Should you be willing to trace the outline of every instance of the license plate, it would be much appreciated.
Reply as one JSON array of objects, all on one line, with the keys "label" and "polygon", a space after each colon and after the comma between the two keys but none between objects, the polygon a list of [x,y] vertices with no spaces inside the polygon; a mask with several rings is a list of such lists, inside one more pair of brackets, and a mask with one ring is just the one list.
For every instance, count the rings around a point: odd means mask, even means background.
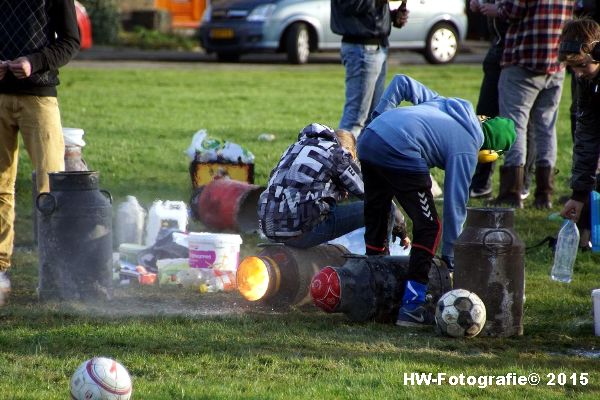
[{"label": "license plate", "polygon": [[210,30],[210,37],[213,39],[233,39],[235,35],[233,29],[223,28],[216,28]]}]

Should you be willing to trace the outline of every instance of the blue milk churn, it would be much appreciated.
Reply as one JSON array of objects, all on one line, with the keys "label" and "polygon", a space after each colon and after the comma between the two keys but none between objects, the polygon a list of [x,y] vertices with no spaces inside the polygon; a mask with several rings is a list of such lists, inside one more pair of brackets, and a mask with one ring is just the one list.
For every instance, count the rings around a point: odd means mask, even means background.
[{"label": "blue milk churn", "polygon": [[106,298],[112,298],[112,198],[107,191],[99,190],[99,173],[95,171],[70,171],[64,172],[49,173],[50,192],[39,194],[36,199],[36,207],[39,212],[38,231],[39,275],[38,293],[40,300],[82,300]]},{"label": "blue milk churn", "polygon": [[523,335],[523,308],[525,284],[524,268],[525,264],[525,246],[513,229],[514,219],[514,208],[468,208],[466,222],[463,231],[454,244],[455,260],[454,287],[468,290],[477,294],[485,304],[487,317],[482,333],[487,336],[502,337]]}]

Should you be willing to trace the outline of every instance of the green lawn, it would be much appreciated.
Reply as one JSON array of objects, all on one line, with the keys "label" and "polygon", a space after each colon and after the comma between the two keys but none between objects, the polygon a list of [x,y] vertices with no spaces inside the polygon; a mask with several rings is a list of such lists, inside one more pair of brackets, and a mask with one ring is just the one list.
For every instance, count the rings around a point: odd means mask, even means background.
[{"label": "green lawn", "polygon": [[[515,338],[458,340],[436,336],[432,331],[412,331],[375,323],[354,324],[342,315],[327,315],[310,306],[283,312],[247,303],[237,294],[206,294],[154,288],[117,288],[116,300],[92,305],[39,303],[36,298],[37,256],[31,242],[31,164],[22,152],[17,187],[17,247],[13,262],[13,292],[9,305],[0,310],[0,399],[66,399],[70,375],[81,362],[98,354],[121,360],[133,376],[135,399],[331,399],[430,398],[451,399],[479,398],[524,399],[597,398],[600,393],[598,362],[600,340],[593,336],[590,291],[600,285],[599,256],[588,253],[578,255],[573,282],[567,286],[549,280],[552,255],[547,247],[527,252],[524,336]],[[63,125],[86,129],[84,156],[90,167],[100,171],[101,187],[110,191],[118,203],[127,195],[136,195],[146,207],[155,199],[188,201],[191,187],[185,151],[197,129],[207,129],[209,134],[247,146],[256,156],[256,183],[264,184],[272,167],[303,126],[314,121],[336,126],[343,103],[343,67],[336,65],[291,66],[192,64],[169,69],[150,68],[122,69],[113,63],[100,68],[85,68],[74,64],[62,70],[59,92]],[[406,73],[445,95],[477,101],[481,72],[480,66],[453,65],[444,67],[422,66],[395,67],[387,74]],[[472,376],[539,373],[541,385],[491,385],[411,385],[403,381],[406,372]],[[550,212],[527,208],[516,212],[516,232],[528,246],[550,235],[555,235],[560,225],[547,219]],[[559,160],[555,204],[559,196],[567,193],[571,154],[568,114],[569,91],[566,85],[559,121]],[[256,254],[257,237],[245,236],[241,256]],[[550,374],[567,376],[566,384],[548,385]],[[259,142],[256,137],[265,132],[277,135],[274,143]],[[581,385],[582,373],[589,373],[587,385]],[[191,223],[191,230],[203,229],[197,222]],[[441,183],[443,172],[433,172]]]}]

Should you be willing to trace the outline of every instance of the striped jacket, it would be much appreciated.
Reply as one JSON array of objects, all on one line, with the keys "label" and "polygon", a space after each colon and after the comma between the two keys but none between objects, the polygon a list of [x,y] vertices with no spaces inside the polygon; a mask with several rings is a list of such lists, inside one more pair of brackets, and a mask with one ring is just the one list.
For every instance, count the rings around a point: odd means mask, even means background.
[{"label": "striped jacket", "polygon": [[261,230],[270,239],[284,239],[294,237],[310,230],[325,218],[334,204],[345,198],[350,193],[362,199],[364,192],[363,183],[358,166],[352,159],[350,154],[340,146],[332,129],[320,124],[313,123],[304,128],[300,133],[297,141],[286,150],[276,167],[272,170],[266,190],[260,195],[258,211]]}]

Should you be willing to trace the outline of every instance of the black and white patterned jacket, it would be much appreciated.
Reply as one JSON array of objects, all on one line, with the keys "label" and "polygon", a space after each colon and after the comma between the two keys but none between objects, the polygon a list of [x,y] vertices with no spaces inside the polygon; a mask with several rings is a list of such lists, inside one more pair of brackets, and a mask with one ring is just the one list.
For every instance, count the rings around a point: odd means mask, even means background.
[{"label": "black and white patterned jacket", "polygon": [[362,200],[364,192],[363,183],[358,165],[353,161],[350,153],[340,146],[332,129],[326,126],[314,123],[304,128],[299,134],[298,141],[287,149],[271,173],[267,188],[260,196],[258,211],[261,229],[266,236],[272,239],[284,239],[294,237],[312,229],[315,225],[322,221],[336,202],[346,198],[349,192]]}]

